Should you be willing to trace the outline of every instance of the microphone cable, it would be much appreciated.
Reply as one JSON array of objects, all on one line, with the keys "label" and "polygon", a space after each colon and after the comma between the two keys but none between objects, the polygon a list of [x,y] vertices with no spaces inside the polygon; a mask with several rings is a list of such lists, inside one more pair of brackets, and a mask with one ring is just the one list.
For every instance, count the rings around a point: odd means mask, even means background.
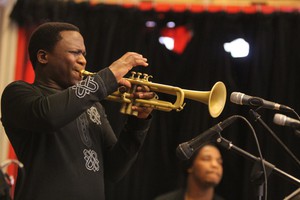
[{"label": "microphone cable", "polygon": [[[267,200],[267,194],[268,186],[267,179],[267,175],[265,163],[263,158],[260,146],[259,141],[256,134],[255,130],[249,121],[244,117],[240,115],[233,115],[237,118],[241,118],[240,119],[244,120],[251,130],[252,133],[255,141],[259,156],[262,169],[263,173],[264,187],[264,199]],[[221,137],[216,140],[220,143],[222,141],[218,141],[224,139],[220,134]],[[233,147],[231,141],[227,148],[229,149]],[[237,148],[234,149],[237,150]],[[253,155],[252,158],[254,157]],[[244,150],[243,152],[245,152]]]},{"label": "microphone cable", "polygon": [[299,121],[300,119],[300,117],[297,112],[293,109],[291,110],[293,114],[294,113],[297,117]]}]

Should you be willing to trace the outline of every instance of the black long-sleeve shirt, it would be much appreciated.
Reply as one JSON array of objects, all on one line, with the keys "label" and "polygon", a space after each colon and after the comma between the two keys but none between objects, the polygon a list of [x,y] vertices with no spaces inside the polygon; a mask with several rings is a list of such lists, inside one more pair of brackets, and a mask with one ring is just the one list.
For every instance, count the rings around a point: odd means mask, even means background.
[{"label": "black long-sleeve shirt", "polygon": [[22,81],[17,81],[8,85],[3,92],[1,105],[2,113],[2,123],[19,160],[24,164],[25,177],[19,173],[17,183],[15,196],[22,200],[101,200],[105,200],[104,189],[104,177],[114,181],[118,180],[124,176],[135,159],[148,131],[151,120],[145,120],[130,116],[119,138],[117,139],[108,121],[103,107],[99,102],[117,89],[118,85],[115,78],[110,70],[107,68],[71,87],[64,90],[57,90],[34,83],[30,84]]}]

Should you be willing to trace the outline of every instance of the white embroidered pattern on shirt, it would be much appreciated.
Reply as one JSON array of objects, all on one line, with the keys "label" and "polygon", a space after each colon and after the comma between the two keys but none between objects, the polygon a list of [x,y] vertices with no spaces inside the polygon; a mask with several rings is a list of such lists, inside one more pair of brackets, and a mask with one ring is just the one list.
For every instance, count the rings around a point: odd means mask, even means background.
[{"label": "white embroidered pattern on shirt", "polygon": [[94,77],[88,76],[87,78],[83,80],[76,84],[77,85],[72,86],[72,89],[76,90],[75,93],[78,98],[82,98],[86,95],[97,91],[99,87],[98,83],[94,81]]},{"label": "white embroidered pattern on shirt", "polygon": [[87,115],[88,114],[84,113],[78,117],[76,121],[77,121],[77,125],[79,132],[80,137],[82,142],[88,147],[90,148],[92,146],[92,142],[89,131],[89,124],[88,120]]},{"label": "white embroidered pattern on shirt", "polygon": [[97,154],[94,150],[89,149],[88,151],[88,149],[84,149],[83,151],[85,162],[86,160],[86,164],[85,165],[88,170],[96,172],[97,171],[99,171],[99,162]]},{"label": "white embroidered pattern on shirt", "polygon": [[100,114],[99,114],[97,109],[95,109],[97,108],[93,106],[87,110],[87,112],[90,118],[90,120],[98,125],[102,125],[101,124]]}]

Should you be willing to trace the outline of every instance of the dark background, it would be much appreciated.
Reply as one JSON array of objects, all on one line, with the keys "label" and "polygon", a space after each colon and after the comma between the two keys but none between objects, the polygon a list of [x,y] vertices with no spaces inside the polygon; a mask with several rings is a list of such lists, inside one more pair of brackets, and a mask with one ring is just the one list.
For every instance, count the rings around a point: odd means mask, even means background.
[{"label": "dark background", "polygon": [[[142,11],[136,8],[126,8],[118,6],[100,4],[91,6],[87,3],[78,4],[69,2],[18,0],[11,17],[22,27],[29,29],[45,21],[63,21],[70,22],[80,27],[86,42],[88,66],[88,71],[97,71],[109,65],[128,51],[139,52],[149,59],[149,68],[134,68],[135,71],[145,72],[152,75],[152,82],[164,84],[197,91],[209,91],[216,81],[223,81],[227,88],[227,102],[223,112],[218,118],[210,117],[206,104],[186,99],[186,107],[180,112],[173,111],[169,112],[153,111],[153,122],[142,150],[136,162],[126,177],[117,184],[113,185],[108,182],[107,195],[109,200],[150,200],[160,194],[174,189],[179,185],[180,171],[180,161],[176,156],[175,152],[177,145],[197,136],[212,126],[232,115],[241,115],[248,119],[253,126],[259,142],[264,158],[281,170],[295,177],[300,177],[299,167],[274,138],[259,122],[252,119],[249,113],[250,107],[237,105],[230,102],[229,97],[232,92],[237,91],[287,105],[293,108],[296,112],[300,110],[299,104],[300,94],[299,87],[300,57],[300,12],[294,12],[285,13],[277,12],[266,14],[257,12],[252,14],[241,13],[211,12],[192,13],[188,11],[182,12],[158,12],[154,10]],[[251,181],[251,172],[255,162],[235,152],[221,147],[224,160],[224,178],[216,190],[228,200],[248,200],[259,199],[255,195],[255,187]],[[194,33],[182,54],[178,54],[168,50],[158,42],[162,30],[168,21],[174,21],[177,26],[181,25],[186,27]],[[258,150],[252,131],[243,120],[238,120],[221,132],[223,137],[233,142],[233,144],[258,157]],[[292,128],[278,126],[273,123],[274,110],[261,109],[257,111],[261,118],[274,132],[279,139],[298,157],[299,151],[300,138],[295,135]],[[273,170],[268,179],[268,198],[273,200],[282,199],[296,189],[297,185],[285,176],[281,176]],[[229,42],[239,37],[244,38],[250,45],[250,54],[245,58],[233,59],[223,48],[224,42]],[[124,123],[124,116],[119,115],[119,103],[104,102],[108,116],[117,134]],[[146,20],[152,20],[156,22],[156,27],[150,28],[145,27]],[[173,96],[159,93],[160,99],[173,101]],[[297,117],[291,113],[283,113],[293,118]]]}]

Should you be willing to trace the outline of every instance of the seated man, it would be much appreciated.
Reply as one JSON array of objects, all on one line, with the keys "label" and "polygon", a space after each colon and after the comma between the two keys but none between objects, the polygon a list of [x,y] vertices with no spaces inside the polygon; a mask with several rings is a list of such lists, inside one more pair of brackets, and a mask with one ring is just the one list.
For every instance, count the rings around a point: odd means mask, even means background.
[{"label": "seated man", "polygon": [[188,161],[186,169],[186,176],[185,187],[162,195],[154,199],[157,200],[225,200],[216,194],[215,193],[215,188],[220,182],[222,178],[223,173],[222,158],[221,154],[217,147],[212,144],[206,144],[197,151]]}]

